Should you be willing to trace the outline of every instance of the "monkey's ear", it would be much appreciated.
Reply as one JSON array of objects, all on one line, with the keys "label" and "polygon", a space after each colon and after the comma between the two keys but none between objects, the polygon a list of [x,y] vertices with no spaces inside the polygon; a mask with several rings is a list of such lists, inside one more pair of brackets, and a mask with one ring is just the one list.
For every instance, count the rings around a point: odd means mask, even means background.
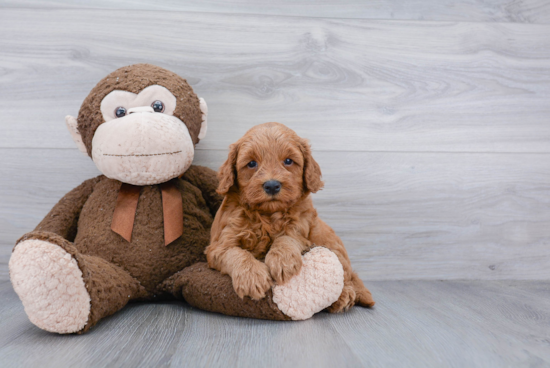
[{"label": "monkey's ear", "polygon": [[199,140],[201,140],[206,136],[207,130],[207,122],[208,108],[206,102],[203,98],[199,98],[200,103],[200,107],[202,114],[202,120],[201,127],[200,131],[198,135]]},{"label": "monkey's ear", "polygon": [[78,130],[77,125],[77,120],[74,116],[67,115],[65,118],[65,122],[73,140],[77,146],[80,151],[85,154],[88,155],[86,147],[83,142],[79,131]]},{"label": "monkey's ear", "polygon": [[309,192],[314,193],[322,189],[324,185],[323,181],[321,179],[321,175],[322,175],[320,167],[317,162],[313,159],[309,143],[305,139],[301,139],[300,146],[304,159],[303,177],[303,181],[304,189]]},{"label": "monkey's ear", "polygon": [[229,146],[229,154],[227,160],[223,163],[218,172],[219,186],[218,184],[217,193],[221,195],[226,195],[235,183],[235,178],[236,164],[238,152],[238,143],[235,143]]}]

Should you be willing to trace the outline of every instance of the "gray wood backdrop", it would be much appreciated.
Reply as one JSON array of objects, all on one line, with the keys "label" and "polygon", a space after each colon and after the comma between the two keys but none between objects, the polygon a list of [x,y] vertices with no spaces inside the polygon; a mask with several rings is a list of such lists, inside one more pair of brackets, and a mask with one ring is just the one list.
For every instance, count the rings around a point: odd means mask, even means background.
[{"label": "gray wood backdrop", "polygon": [[313,197],[320,214],[344,240],[356,269],[364,280],[429,279],[499,279],[550,280],[550,3],[546,1],[417,0],[411,1],[275,1],[131,1],[5,1],[0,1],[0,276],[6,278],[8,257],[16,238],[34,227],[62,195],[86,179],[99,174],[90,159],[78,152],[65,128],[64,115],[76,115],[82,100],[100,79],[120,66],[143,62],[157,64],[184,76],[209,106],[209,134],[198,146],[195,162],[216,169],[224,161],[228,146],[254,125],[272,120],[286,124],[311,141],[315,156],[323,170],[326,188]]}]

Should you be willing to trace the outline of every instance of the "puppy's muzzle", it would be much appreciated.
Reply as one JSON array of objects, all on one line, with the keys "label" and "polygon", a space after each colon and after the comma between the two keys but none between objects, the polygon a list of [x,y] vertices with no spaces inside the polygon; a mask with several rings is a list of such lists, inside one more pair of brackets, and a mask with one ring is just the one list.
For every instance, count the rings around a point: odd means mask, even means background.
[{"label": "puppy's muzzle", "polygon": [[274,195],[280,192],[281,188],[281,184],[279,181],[275,180],[269,180],[263,184],[263,188],[266,193],[270,195]]}]

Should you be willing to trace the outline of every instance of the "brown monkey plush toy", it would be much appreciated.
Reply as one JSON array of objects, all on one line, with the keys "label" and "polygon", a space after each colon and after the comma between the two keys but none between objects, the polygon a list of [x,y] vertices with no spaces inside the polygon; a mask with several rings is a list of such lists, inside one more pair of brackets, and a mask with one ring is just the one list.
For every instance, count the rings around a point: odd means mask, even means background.
[{"label": "brown monkey plush toy", "polygon": [[[233,289],[230,277],[208,268],[204,251],[210,240],[210,230],[214,216],[222,201],[216,190],[218,183],[215,172],[204,167],[191,165],[194,155],[194,146],[207,134],[206,103],[195,94],[184,78],[162,68],[146,64],[137,64],[116,70],[98,83],[83,102],[77,118],[66,116],[66,123],[73,138],[80,150],[90,156],[103,175],[87,180],[64,196],[34,230],[18,240],[9,263],[11,281],[24,306],[30,321],[40,328],[57,333],[81,333],[87,331],[101,319],[118,311],[131,301],[150,301],[173,298],[182,299],[199,308],[230,315],[277,320],[298,319],[280,310],[270,290],[262,300],[240,299]],[[304,290],[291,307],[301,308],[303,303],[310,305],[326,296],[324,290]],[[332,301],[308,309],[310,315],[330,305]],[[338,297],[341,290],[329,298]]]}]

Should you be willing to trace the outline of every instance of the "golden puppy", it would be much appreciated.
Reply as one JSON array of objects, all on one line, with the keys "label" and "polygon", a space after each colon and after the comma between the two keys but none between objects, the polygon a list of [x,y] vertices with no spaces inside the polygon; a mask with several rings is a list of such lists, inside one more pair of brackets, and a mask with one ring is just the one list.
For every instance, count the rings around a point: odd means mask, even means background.
[{"label": "golden puppy", "polygon": [[226,196],[215,218],[211,231],[211,243],[205,250],[209,266],[231,277],[235,291],[241,298],[248,296],[256,300],[263,298],[274,282],[284,284],[300,271],[302,264],[301,254],[314,245],[326,247],[337,255],[344,269],[344,288],[339,298],[328,310],[333,313],[345,310],[356,304],[369,307],[375,305],[371,295],[352,268],[343,243],[330,227],[319,218],[310,198],[310,193],[315,193],[323,187],[320,167],[313,158],[307,141],[298,137],[294,131],[279,123],[266,123],[252,128],[244,136],[231,146],[227,161],[220,168],[218,193]]}]

